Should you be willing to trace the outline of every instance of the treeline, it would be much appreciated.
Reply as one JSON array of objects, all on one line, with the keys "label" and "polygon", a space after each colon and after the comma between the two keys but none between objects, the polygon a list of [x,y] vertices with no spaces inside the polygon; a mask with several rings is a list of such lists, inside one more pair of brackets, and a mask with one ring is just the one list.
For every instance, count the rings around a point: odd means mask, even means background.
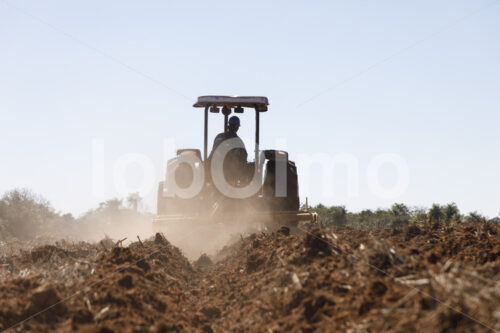
[{"label": "treeline", "polygon": [[[149,236],[151,232],[151,224],[152,214],[140,210],[142,199],[137,193],[133,193],[124,199],[113,199],[101,202],[97,208],[90,210],[81,216],[76,218],[70,214],[64,214],[56,211],[46,199],[26,189],[16,189],[6,192],[0,199],[0,241],[19,240],[28,240],[40,237],[73,237],[77,239],[92,240],[98,240],[105,236],[116,238],[143,236]],[[444,205],[435,204],[430,208],[413,208],[397,202],[388,209],[366,210],[359,212],[348,212],[344,206],[327,206],[320,204],[314,207],[309,207],[310,210],[318,213],[319,222],[328,226],[340,226],[377,228],[400,227],[413,223],[426,221],[450,224],[462,222],[471,222],[475,223],[486,222],[500,223],[499,217],[489,220],[480,214],[475,212],[463,215],[455,203]]]},{"label": "treeline", "polygon": [[0,241],[17,240],[27,240],[39,237],[73,237],[86,240],[99,239],[106,235],[119,237],[128,232],[140,235],[150,231],[151,214],[139,211],[142,198],[136,193],[130,195],[125,199],[113,199],[102,202],[96,209],[90,210],[81,216],[76,218],[70,214],[64,214],[56,211],[46,199],[26,189],[15,189],[5,193],[0,199]]},{"label": "treeline", "polygon": [[489,219],[475,211],[464,216],[454,202],[446,205],[433,204],[431,208],[412,208],[400,203],[395,203],[390,209],[364,210],[357,212],[348,212],[344,206],[326,206],[319,204],[313,207],[309,207],[309,210],[317,213],[319,222],[327,226],[341,226],[379,228],[399,227],[418,222],[435,222],[448,224],[462,222],[470,222],[474,223],[487,222],[500,223],[500,217]]}]

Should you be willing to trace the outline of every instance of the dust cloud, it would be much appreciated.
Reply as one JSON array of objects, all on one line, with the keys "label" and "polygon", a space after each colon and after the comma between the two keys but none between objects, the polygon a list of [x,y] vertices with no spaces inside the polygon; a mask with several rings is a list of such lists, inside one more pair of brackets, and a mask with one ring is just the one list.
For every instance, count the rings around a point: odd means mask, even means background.
[{"label": "dust cloud", "polygon": [[223,248],[239,240],[247,234],[263,231],[265,227],[257,222],[256,215],[256,211],[248,207],[240,207],[237,212],[234,211],[212,212],[212,214],[198,214],[173,216],[163,219],[155,219],[152,224],[153,225],[152,232],[162,232],[167,240],[181,249],[184,255],[190,260],[195,260],[203,254],[214,256]]}]

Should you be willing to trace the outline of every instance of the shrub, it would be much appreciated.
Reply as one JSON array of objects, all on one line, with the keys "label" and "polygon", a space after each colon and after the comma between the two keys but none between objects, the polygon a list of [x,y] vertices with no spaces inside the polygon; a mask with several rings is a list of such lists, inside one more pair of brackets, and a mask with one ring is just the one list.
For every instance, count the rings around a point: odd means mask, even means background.
[{"label": "shrub", "polygon": [[345,226],[347,221],[347,212],[344,206],[335,206],[327,207],[321,204],[319,204],[311,210],[317,213],[319,221],[326,226]]},{"label": "shrub", "polygon": [[423,208],[414,208],[411,213],[411,222],[415,223],[428,221],[427,220],[428,218],[428,214],[427,209]]},{"label": "shrub", "polygon": [[439,222],[443,219],[444,215],[444,214],[440,205],[436,204],[433,204],[428,214],[428,218],[430,222]]},{"label": "shrub", "polygon": [[460,212],[456,204],[455,203],[451,203],[443,207],[443,214],[446,222],[449,223],[460,219]]},{"label": "shrub", "polygon": [[487,218],[477,212],[471,212],[466,218],[466,222],[473,223],[483,223],[487,222]]},{"label": "shrub", "polygon": [[408,207],[405,205],[401,203],[396,203],[391,207],[391,211],[394,216],[398,216],[399,217],[404,216],[408,216],[410,215],[410,211]]},{"label": "shrub", "polygon": [[29,239],[38,235],[44,223],[55,218],[57,215],[53,210],[48,201],[26,189],[14,189],[4,194],[0,202],[0,219],[2,220],[3,232],[2,232],[21,239]]}]

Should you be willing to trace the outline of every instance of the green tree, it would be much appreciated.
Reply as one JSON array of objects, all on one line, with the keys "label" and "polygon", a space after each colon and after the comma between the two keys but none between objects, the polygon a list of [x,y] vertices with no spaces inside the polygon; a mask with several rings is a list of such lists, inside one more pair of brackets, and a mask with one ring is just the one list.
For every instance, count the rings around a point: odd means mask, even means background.
[{"label": "green tree", "polygon": [[410,215],[410,211],[408,207],[405,205],[401,203],[395,203],[391,208],[392,213],[394,216],[401,217],[408,216]]},{"label": "green tree", "polygon": [[15,189],[5,193],[0,202],[0,219],[3,225],[3,232],[15,237],[22,239],[29,239],[39,235],[44,225],[49,223],[58,217],[50,205],[48,201],[41,197],[26,189]]},{"label": "green tree", "polygon": [[362,210],[359,214],[359,218],[360,222],[365,223],[363,222],[368,222],[374,215],[374,214],[371,210],[367,209],[369,210]]},{"label": "green tree", "polygon": [[335,206],[327,207],[321,204],[316,205],[318,206],[310,209],[318,214],[319,221],[323,224],[328,226],[332,225],[337,226],[345,226],[347,221],[347,212],[344,206]]},{"label": "green tree", "polygon": [[460,212],[456,204],[454,203],[450,203],[443,207],[443,214],[445,219],[447,223],[449,223],[454,220],[458,220],[460,217]]},{"label": "green tree", "polygon": [[332,224],[336,226],[345,226],[347,221],[346,217],[347,213],[347,212],[344,206],[332,206],[330,209],[330,213],[332,217]]},{"label": "green tree", "polygon": [[427,220],[428,218],[428,213],[427,209],[423,208],[414,208],[411,213],[411,220],[414,222],[423,222]]},{"label": "green tree", "polygon": [[479,213],[475,211],[470,213],[469,214],[466,218],[466,222],[473,223],[483,223],[487,221],[487,220],[484,216]]},{"label": "green tree", "polygon": [[433,204],[428,214],[429,216],[429,221],[434,222],[439,222],[443,219],[444,215],[443,211],[440,205],[438,204]]}]

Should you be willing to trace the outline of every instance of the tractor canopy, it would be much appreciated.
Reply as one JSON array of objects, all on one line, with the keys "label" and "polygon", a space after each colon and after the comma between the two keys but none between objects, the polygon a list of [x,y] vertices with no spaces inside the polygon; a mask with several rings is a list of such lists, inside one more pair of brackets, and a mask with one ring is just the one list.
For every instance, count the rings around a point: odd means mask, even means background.
[{"label": "tractor canopy", "polygon": [[192,107],[225,106],[231,108],[246,107],[253,108],[257,111],[264,112],[268,110],[268,98],[260,96],[223,96],[210,95],[206,96],[202,96],[198,97],[197,101]]}]

